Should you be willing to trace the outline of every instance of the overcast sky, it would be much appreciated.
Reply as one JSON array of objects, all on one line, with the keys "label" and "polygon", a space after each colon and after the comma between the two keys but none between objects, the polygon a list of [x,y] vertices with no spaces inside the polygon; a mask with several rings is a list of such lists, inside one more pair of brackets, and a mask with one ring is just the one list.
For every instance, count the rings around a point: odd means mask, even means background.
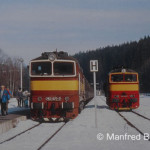
[{"label": "overcast sky", "polygon": [[18,56],[24,58],[26,65],[32,59],[38,56],[45,51],[54,51],[57,47],[58,51],[63,50],[69,52],[69,54],[73,54],[80,51],[92,50],[97,48],[102,47],[109,45],[114,45],[124,43],[124,42],[138,40],[146,35],[150,35],[150,0],[0,0],[0,47],[3,51],[11,56]]}]

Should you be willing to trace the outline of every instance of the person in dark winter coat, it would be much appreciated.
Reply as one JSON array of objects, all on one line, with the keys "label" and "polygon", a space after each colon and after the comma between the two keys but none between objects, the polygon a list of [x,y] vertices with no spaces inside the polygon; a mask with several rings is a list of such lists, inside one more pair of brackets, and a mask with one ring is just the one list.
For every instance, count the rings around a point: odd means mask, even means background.
[{"label": "person in dark winter coat", "polygon": [[4,85],[1,86],[0,94],[1,108],[1,113],[3,116],[8,115],[7,110],[7,104],[9,101],[9,92],[6,90]]},{"label": "person in dark winter coat", "polygon": [[21,88],[19,88],[17,92],[17,94],[18,106],[19,107],[23,106],[23,94]]}]

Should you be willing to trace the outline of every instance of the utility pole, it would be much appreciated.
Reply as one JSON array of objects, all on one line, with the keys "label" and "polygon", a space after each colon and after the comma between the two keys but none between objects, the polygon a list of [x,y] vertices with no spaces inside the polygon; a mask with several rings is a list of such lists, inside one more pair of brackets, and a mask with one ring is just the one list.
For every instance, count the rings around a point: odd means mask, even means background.
[{"label": "utility pole", "polygon": [[20,87],[22,91],[23,85],[22,72],[23,68],[23,61],[25,61],[21,58],[17,60],[20,62]]},{"label": "utility pole", "polygon": [[10,72],[10,87],[9,87],[12,92],[12,82],[11,78],[12,80],[11,71],[13,70],[8,71]]}]

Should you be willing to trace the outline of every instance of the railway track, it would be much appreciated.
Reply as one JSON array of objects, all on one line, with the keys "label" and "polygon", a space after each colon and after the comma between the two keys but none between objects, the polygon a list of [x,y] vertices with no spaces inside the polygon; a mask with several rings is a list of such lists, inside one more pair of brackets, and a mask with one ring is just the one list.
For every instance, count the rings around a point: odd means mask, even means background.
[{"label": "railway track", "polygon": [[[121,112],[116,111],[121,118],[123,118],[124,122],[125,120],[126,122],[129,126],[133,128],[143,136],[144,136],[144,133],[137,127],[125,117],[120,113]],[[147,140],[150,141],[150,138]]]},{"label": "railway track", "polygon": [[[50,141],[51,141],[54,136],[65,126],[67,122],[65,122],[62,126],[57,129],[59,130],[54,131],[56,132],[52,134],[54,135],[52,135],[36,150],[40,150]],[[86,101],[85,106],[93,99],[91,98]]]},{"label": "railway track", "polygon": [[5,143],[6,142],[10,141],[19,136],[27,132],[28,131],[29,131],[39,126],[41,123],[38,123],[38,124],[31,127],[13,136],[12,137],[5,140],[1,142],[0,143],[1,144]]},{"label": "railway track", "polygon": [[60,127],[59,126],[58,130],[57,130],[52,134],[54,135],[51,135],[40,147],[36,150],[40,150],[50,141],[51,141],[52,138],[65,126],[67,122],[65,123]]},{"label": "railway track", "polygon": [[132,110],[131,111],[131,112],[145,119],[150,121],[150,118],[148,118]]},{"label": "railway track", "polygon": [[[137,127],[123,115],[124,114],[120,113],[124,111],[117,111],[116,109],[117,114],[131,127],[133,128],[143,136],[144,136],[144,133],[141,131],[143,130],[141,130]],[[150,118],[147,117],[139,113],[132,110],[130,111],[128,111],[146,120],[150,121]],[[105,102],[107,101],[102,97],[101,96],[101,100]],[[150,141],[150,138],[147,140]]]},{"label": "railway track", "polygon": [[[24,134],[29,131],[30,131],[35,128],[41,125],[42,125],[42,123],[38,123],[38,124],[31,127],[13,136],[1,142],[0,141],[0,145],[4,143],[8,142],[18,137],[19,136],[23,135]],[[52,138],[65,126],[67,122],[63,123],[60,127],[58,127],[54,133],[50,135],[50,137],[46,139],[48,140],[44,140],[46,141],[42,144],[40,144],[42,145],[38,147],[37,150],[41,150],[49,141],[51,141]]]}]

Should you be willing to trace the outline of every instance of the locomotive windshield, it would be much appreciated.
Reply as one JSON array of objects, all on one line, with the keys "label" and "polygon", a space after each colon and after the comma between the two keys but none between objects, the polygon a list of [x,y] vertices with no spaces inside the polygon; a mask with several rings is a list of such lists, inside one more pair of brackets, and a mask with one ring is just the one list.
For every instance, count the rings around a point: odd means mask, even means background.
[{"label": "locomotive windshield", "polygon": [[116,82],[122,82],[123,80],[123,74],[114,74],[112,75],[111,76],[111,81]]},{"label": "locomotive windshield", "polygon": [[111,77],[111,81],[114,82],[136,82],[137,80],[137,75],[135,74],[112,74]]},{"label": "locomotive windshield", "polygon": [[51,69],[52,71],[51,67],[52,68],[51,66],[51,62],[32,62],[31,67],[31,74],[34,75],[51,75]]},{"label": "locomotive windshield", "polygon": [[137,80],[137,75],[135,74],[125,74],[125,81],[128,82],[136,82]]},{"label": "locomotive windshield", "polygon": [[55,62],[54,65],[54,75],[74,75],[74,63],[70,62]]}]

